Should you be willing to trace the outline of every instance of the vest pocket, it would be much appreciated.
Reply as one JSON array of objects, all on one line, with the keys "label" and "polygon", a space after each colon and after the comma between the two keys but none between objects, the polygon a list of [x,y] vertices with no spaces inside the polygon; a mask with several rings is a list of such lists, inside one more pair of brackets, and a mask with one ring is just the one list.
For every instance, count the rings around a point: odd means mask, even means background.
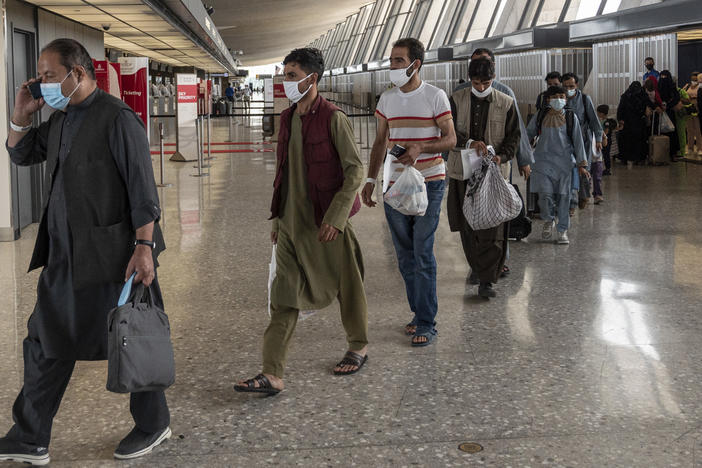
[{"label": "vest pocket", "polygon": [[73,255],[74,285],[77,289],[95,284],[110,282],[122,282],[125,271],[133,250],[133,244],[135,236],[129,218],[118,223],[107,226],[95,226],[79,229],[74,229],[74,244]]}]

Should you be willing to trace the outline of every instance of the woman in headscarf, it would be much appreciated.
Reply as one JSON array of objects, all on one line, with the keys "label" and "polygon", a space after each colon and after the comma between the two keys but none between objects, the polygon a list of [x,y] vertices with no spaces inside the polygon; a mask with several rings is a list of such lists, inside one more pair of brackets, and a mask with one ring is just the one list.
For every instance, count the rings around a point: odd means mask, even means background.
[{"label": "woman in headscarf", "polygon": [[[669,70],[664,70],[660,72],[660,79],[658,85],[658,89],[660,97],[664,105],[665,112],[670,119],[674,126],[676,126],[677,118],[676,113],[683,110],[683,106],[680,94]],[[672,132],[662,134],[669,136],[670,142],[670,155],[671,161],[676,161],[680,147],[677,128]]]},{"label": "woman in headscarf", "polygon": [[621,128],[619,135],[619,150],[621,159],[630,165],[644,163],[648,155],[647,136],[647,115],[656,105],[649,98],[639,81],[634,81],[621,97],[616,116]]}]

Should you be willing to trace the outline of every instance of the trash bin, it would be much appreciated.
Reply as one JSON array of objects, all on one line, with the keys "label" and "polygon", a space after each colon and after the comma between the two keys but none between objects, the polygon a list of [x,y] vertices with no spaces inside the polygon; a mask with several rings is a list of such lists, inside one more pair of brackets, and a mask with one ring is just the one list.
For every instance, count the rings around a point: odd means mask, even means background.
[{"label": "trash bin", "polygon": [[230,115],[231,114],[233,113],[233,102],[231,101],[226,101],[226,114]]}]

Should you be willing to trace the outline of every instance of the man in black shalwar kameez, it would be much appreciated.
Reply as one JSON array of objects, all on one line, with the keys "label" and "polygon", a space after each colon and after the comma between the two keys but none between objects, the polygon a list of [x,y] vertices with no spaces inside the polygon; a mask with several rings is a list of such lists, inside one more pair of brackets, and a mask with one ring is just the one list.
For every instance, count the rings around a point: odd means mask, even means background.
[{"label": "man in black shalwar kameez", "polygon": [[[150,285],[155,303],[162,307],[162,298],[155,271],[156,257],[165,248],[159,225],[160,211],[147,138],[142,122],[133,111],[120,100],[97,88],[91,59],[81,44],[69,39],[57,39],[43,49],[38,64],[43,97],[35,101],[27,88],[35,79],[25,83],[17,93],[7,148],[14,163],[24,166],[46,162],[45,205],[30,269],[44,267],[38,281],[36,306],[28,322],[28,335],[24,341],[24,385],[13,406],[14,425],[0,443],[0,460],[12,460],[41,465],[49,462],[48,448],[53,420],[77,360],[103,360],[107,358],[107,314],[116,304],[125,279],[137,272],[135,281]],[[170,436],[170,417],[164,391],[132,393],[129,406],[136,425],[114,452],[117,459],[135,458],[144,455]],[[59,110],[37,128],[31,128],[32,114],[42,108],[45,103]]]}]

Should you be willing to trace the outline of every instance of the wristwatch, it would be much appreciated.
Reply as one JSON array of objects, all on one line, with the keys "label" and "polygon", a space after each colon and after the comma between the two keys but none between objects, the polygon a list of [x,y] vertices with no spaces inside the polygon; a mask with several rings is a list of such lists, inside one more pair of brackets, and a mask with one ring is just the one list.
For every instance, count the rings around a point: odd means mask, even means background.
[{"label": "wristwatch", "polygon": [[154,241],[144,240],[137,239],[136,241],[135,239],[135,246],[140,245],[146,245],[152,248],[153,250],[156,246],[156,244]]}]

